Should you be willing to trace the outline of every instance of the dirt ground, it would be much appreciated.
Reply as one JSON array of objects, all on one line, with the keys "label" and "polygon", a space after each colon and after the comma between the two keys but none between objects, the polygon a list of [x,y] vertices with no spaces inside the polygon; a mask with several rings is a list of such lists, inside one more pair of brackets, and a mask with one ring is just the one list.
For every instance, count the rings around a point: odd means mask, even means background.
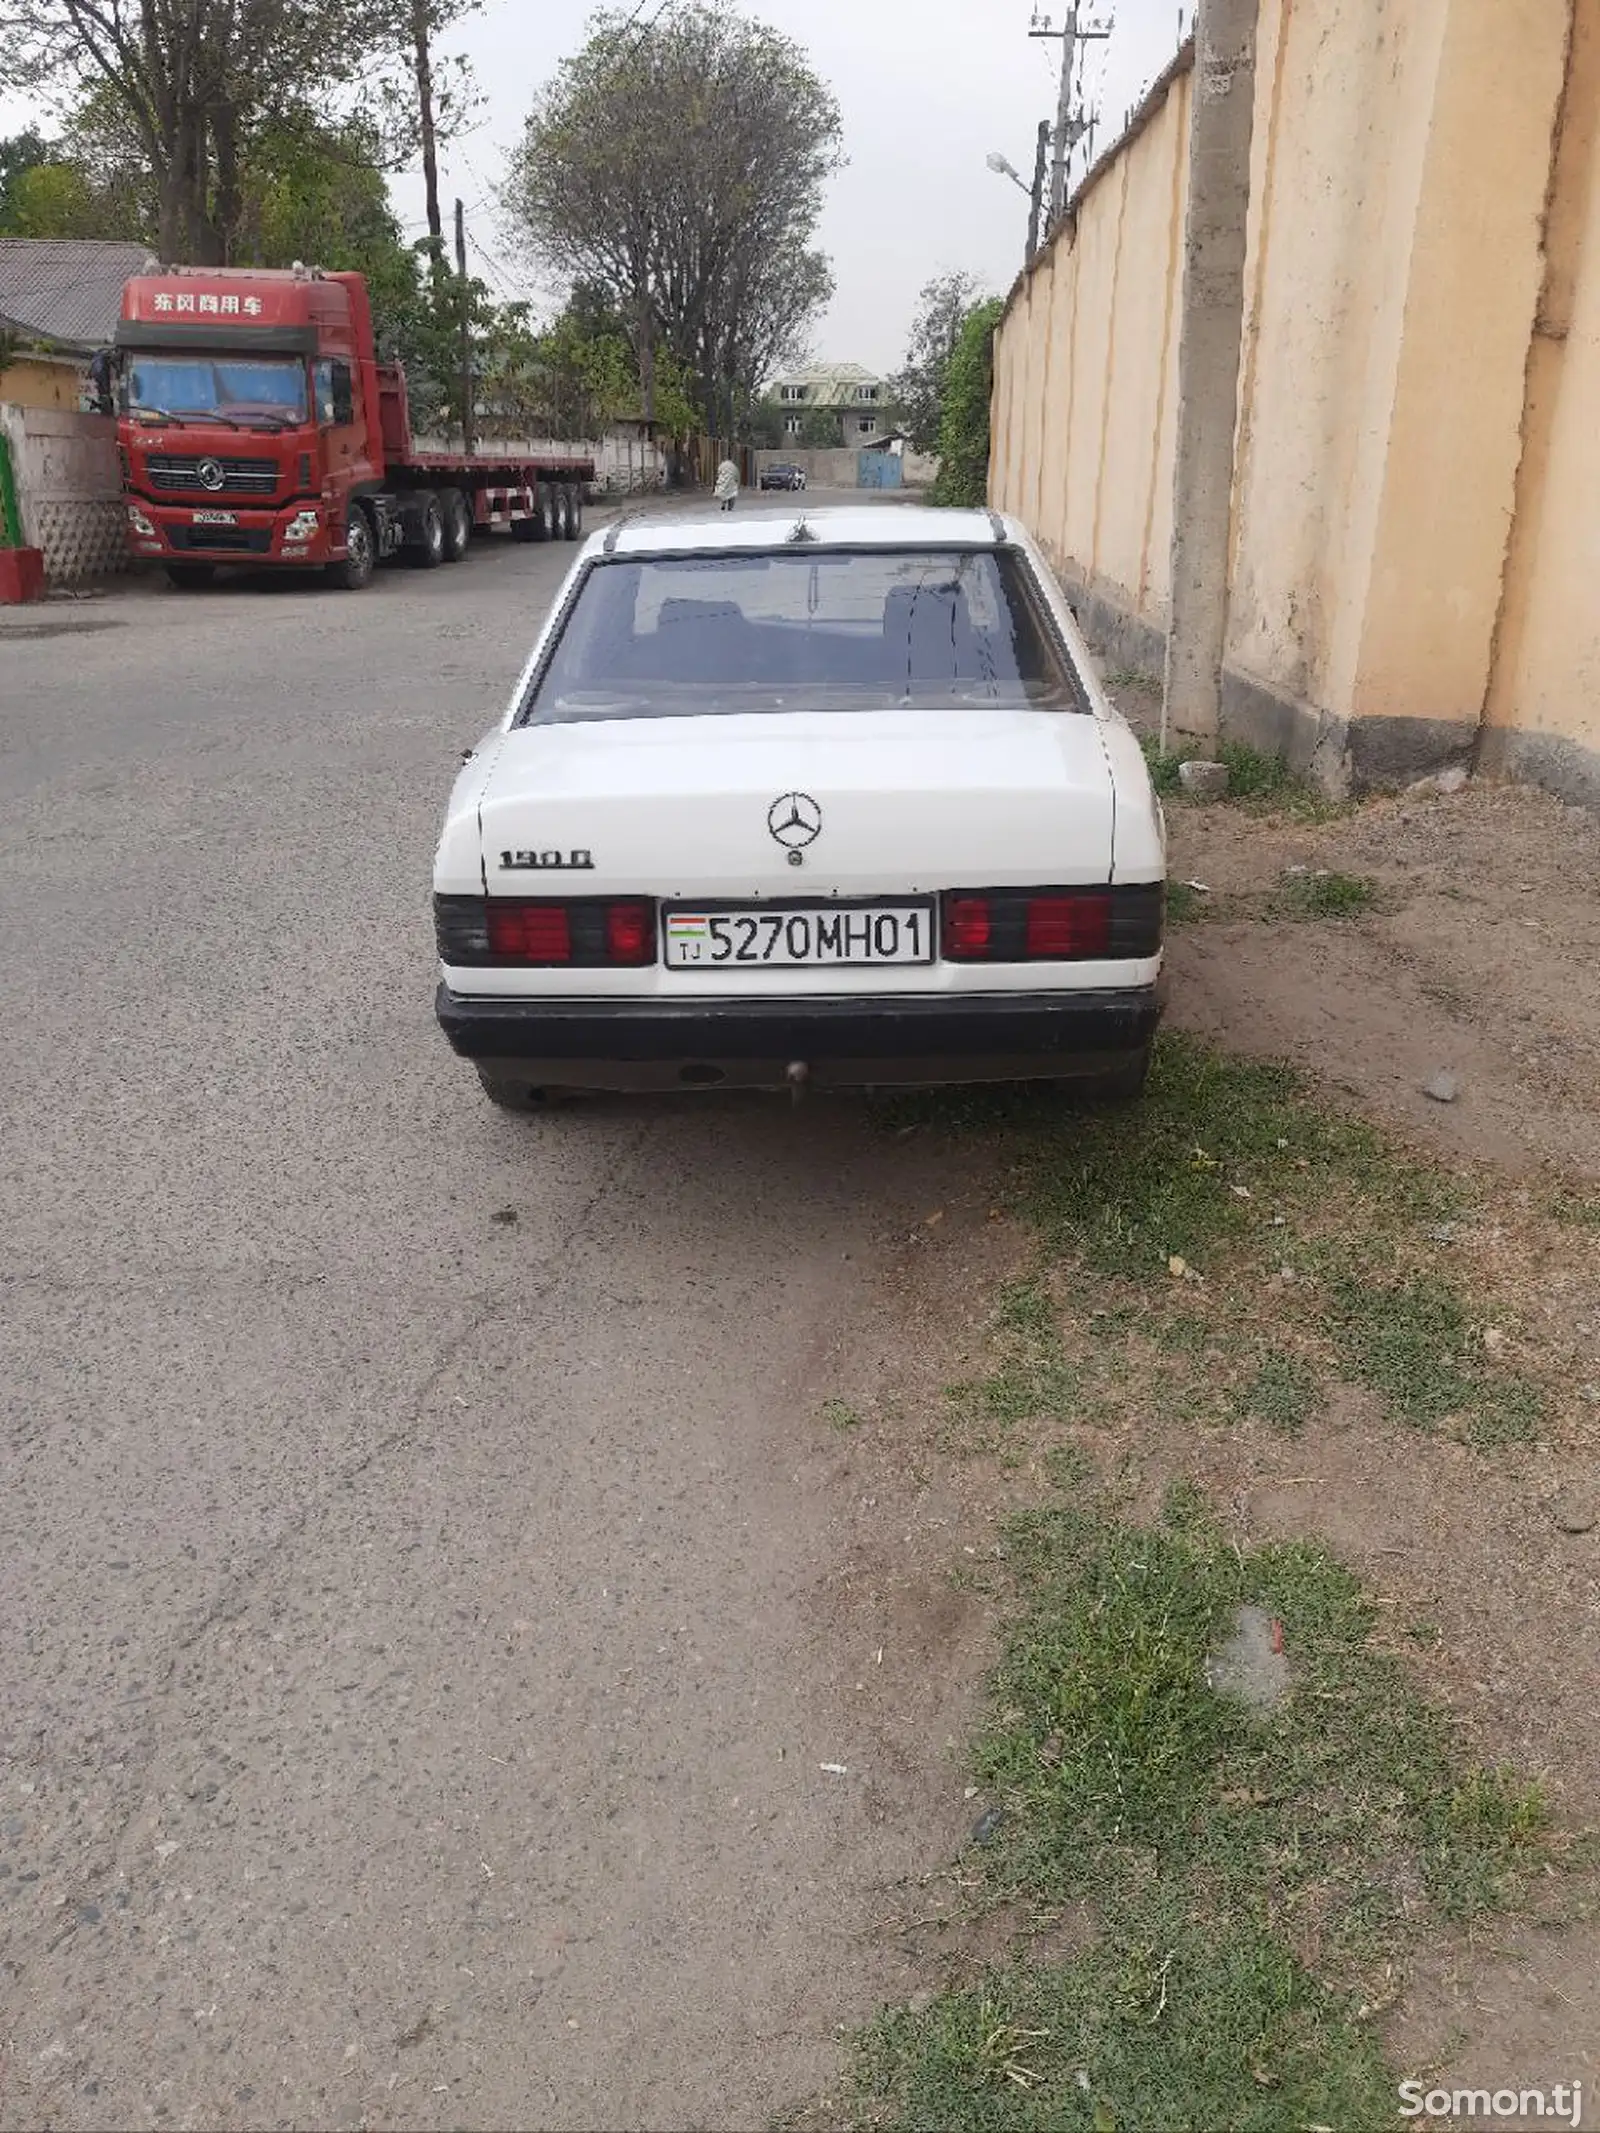
[{"label": "dirt ground", "polygon": [[[1320,821],[1232,806],[1170,808],[1173,879],[1205,885],[1172,939],[1172,1023],[1228,1050],[1294,1062],[1331,1096],[1452,1169],[1494,1179],[1492,1226],[1464,1243],[1512,1278],[1534,1340],[1557,1359],[1572,1396],[1546,1442],[1484,1457],[1461,1444],[1393,1429],[1353,1391],[1296,1439],[1253,1423],[1198,1438],[1188,1424],[1147,1412],[1116,1441],[1086,1444],[1101,1469],[1140,1472],[1153,1502],[1178,1473],[1197,1478],[1245,1542],[1296,1536],[1322,1538],[1365,1582],[1403,1640],[1420,1683],[1455,1711],[1478,1755],[1542,1777],[1565,1830],[1600,1824],[1600,1530],[1564,1532],[1555,1508],[1600,1487],[1600,1225],[1547,1220],[1553,1193],[1600,1194],[1600,821],[1534,791],[1476,783],[1454,796],[1402,794]],[[906,1619],[934,1625],[939,1656],[961,1671],[989,1649],[995,1621],[981,1570],[1001,1518],[1042,1483],[1026,1462],[943,1460],[928,1421],[951,1374],[983,1354],[982,1303],[1029,1245],[992,1207],[993,1179],[969,1166],[901,1247],[885,1304],[883,1357],[839,1358],[850,1395],[875,1426],[841,1431],[830,1457],[861,1503],[862,1592],[901,1554]],[[1555,1877],[1528,1914],[1433,1947],[1396,1984],[1389,2039],[1399,2066],[1459,2086],[1585,2082],[1585,2125],[1600,2125],[1600,1927],[1577,1877]],[[1026,1952],[1038,1923],[1001,1913],[970,1933],[959,1925],[966,1891],[955,1873],[886,1907],[880,1928],[906,1991],[957,1981],[1010,1946]],[[1309,922],[1261,916],[1291,867],[1362,875],[1378,885],[1374,906],[1354,919]],[[931,1532],[948,1533],[973,1560],[972,1591],[935,1600],[925,1586]],[[1455,1101],[1430,1099],[1423,1086],[1442,1070],[1457,1077]],[[850,1619],[849,1590],[825,1596],[829,1619]],[[920,1502],[915,1541],[905,1504]]]}]

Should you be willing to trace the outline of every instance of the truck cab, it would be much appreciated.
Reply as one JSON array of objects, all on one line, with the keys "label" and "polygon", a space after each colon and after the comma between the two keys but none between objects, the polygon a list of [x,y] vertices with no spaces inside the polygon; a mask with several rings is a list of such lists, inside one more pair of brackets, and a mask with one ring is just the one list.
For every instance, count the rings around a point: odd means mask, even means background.
[{"label": "truck cab", "polygon": [[352,515],[352,505],[385,489],[381,401],[365,287],[356,275],[174,268],[128,282],[116,339],[120,358],[119,431],[132,553],[161,561],[179,583],[202,581],[222,562],[324,564],[348,559],[353,523],[359,568],[375,529],[370,513]]}]

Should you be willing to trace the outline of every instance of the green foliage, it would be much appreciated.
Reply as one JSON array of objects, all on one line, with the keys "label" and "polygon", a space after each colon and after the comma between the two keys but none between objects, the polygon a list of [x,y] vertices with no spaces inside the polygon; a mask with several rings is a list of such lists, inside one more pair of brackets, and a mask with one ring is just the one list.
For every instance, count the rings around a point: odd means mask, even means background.
[{"label": "green foliage", "polygon": [[1341,919],[1356,916],[1374,907],[1378,894],[1377,883],[1366,877],[1321,870],[1290,874],[1284,878],[1272,900],[1272,915],[1290,919]]},{"label": "green foliage", "polygon": [[947,505],[982,505],[987,499],[993,336],[1004,307],[998,298],[969,311],[963,322],[945,375],[939,435],[940,470],[929,496],[932,502]]},{"label": "green foliage", "polygon": [[921,291],[903,366],[891,385],[902,423],[916,452],[930,453],[938,451],[948,369],[967,317],[982,297],[981,285],[976,277],[964,271],[943,273],[929,281]]}]

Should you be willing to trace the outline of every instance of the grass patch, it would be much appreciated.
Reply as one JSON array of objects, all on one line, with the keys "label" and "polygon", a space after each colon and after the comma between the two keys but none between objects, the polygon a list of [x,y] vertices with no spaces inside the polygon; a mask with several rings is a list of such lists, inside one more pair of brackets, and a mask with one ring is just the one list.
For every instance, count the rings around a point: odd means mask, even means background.
[{"label": "grass patch", "polygon": [[[1283,759],[1238,741],[1224,740],[1218,744],[1215,757],[1229,769],[1228,801],[1258,813],[1282,813],[1306,822],[1332,820],[1348,811],[1343,803],[1328,800],[1305,780],[1293,773]],[[1181,765],[1189,757],[1180,751],[1164,750],[1155,736],[1144,735],[1140,742],[1155,790],[1163,799],[1182,798]]]},{"label": "grass patch", "polygon": [[1440,1277],[1417,1276],[1398,1284],[1382,1285],[1345,1276],[1333,1283],[1332,1325],[1347,1374],[1381,1394],[1390,1413],[1410,1425],[1429,1431],[1455,1420],[1470,1440],[1483,1449],[1535,1439],[1546,1410],[1541,1390],[1517,1372],[1491,1364],[1457,1291]]},{"label": "grass patch", "polygon": [[837,1398],[831,1398],[823,1402],[821,1412],[822,1418],[829,1428],[838,1434],[849,1434],[861,1428],[864,1422],[863,1416],[845,1401]]},{"label": "grass patch", "polygon": [[1167,916],[1170,923],[1176,924],[1191,923],[1205,915],[1205,898],[1188,883],[1173,881],[1167,885]]},{"label": "grass patch", "polygon": [[1298,1435],[1322,1404],[1322,1380],[1310,1364],[1297,1356],[1280,1354],[1266,1358],[1240,1397],[1240,1410],[1247,1415],[1258,1417],[1285,1435]]},{"label": "grass patch", "polygon": [[[1019,2129],[1184,2126],[1198,2129],[1378,2125],[1392,2121],[1396,2089],[1368,2014],[1389,1964],[1413,1936],[1505,1906],[1550,1854],[1547,1813],[1538,1789],[1468,1762],[1451,1728],[1376,1641],[1377,1616],[1349,1574],[1320,1549],[1295,1544],[1238,1551],[1187,1493],[1177,1492],[1158,1528],[1136,1529],[1080,1489],[1079,1500],[1022,1514],[1009,1529],[1018,1609],[974,1756],[976,1778],[1006,1811],[985,1866],[990,1894],[1088,1903],[1100,1927],[1093,1945],[1073,1961],[993,1972],[981,1986],[883,2017],[861,2040],[855,2065],[862,2123],[881,2128]],[[1293,1685],[1273,1711],[1257,1717],[1208,1687],[1206,1663],[1245,1602],[1281,1621]]]},{"label": "grass patch", "polygon": [[[1084,1108],[1052,1090],[969,1090],[904,1098],[889,1112],[958,1130],[1001,1130],[1013,1155],[1011,1201],[1037,1232],[1041,1269],[1055,1269],[1074,1291],[1077,1344],[1022,1342],[1019,1312],[1043,1313],[1043,1286],[1001,1308],[994,1375],[957,1390],[973,1447],[1040,1415],[1085,1417],[1107,1401],[1128,1403],[1130,1385],[1196,1422],[1221,1424],[1252,1416],[1290,1434],[1306,1425],[1321,1403],[1323,1381],[1340,1375],[1375,1392],[1398,1423],[1433,1430],[1449,1422],[1484,1451],[1537,1436],[1548,1405],[1544,1389],[1519,1363],[1490,1354],[1474,1325],[1493,1315],[1485,1300],[1439,1270],[1439,1231],[1472,1211],[1472,1192],[1455,1178],[1393,1146],[1374,1126],[1317,1105],[1291,1069],[1224,1056],[1183,1035],[1162,1039],[1144,1103],[1122,1109]],[[1152,1373],[1151,1346],[1176,1369]]]},{"label": "grass patch", "polygon": [[1373,908],[1378,900],[1378,884],[1366,877],[1324,870],[1286,875],[1270,901],[1269,916],[1297,920],[1337,920],[1355,917]]}]

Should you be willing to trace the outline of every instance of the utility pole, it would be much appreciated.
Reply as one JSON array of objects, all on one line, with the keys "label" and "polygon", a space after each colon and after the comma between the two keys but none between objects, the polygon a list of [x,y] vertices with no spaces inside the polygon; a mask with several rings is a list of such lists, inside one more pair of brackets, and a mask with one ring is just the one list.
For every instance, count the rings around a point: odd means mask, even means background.
[{"label": "utility pole", "polygon": [[460,315],[462,426],[464,453],[471,455],[476,447],[472,338],[471,331],[471,296],[468,272],[464,204],[458,197],[455,203],[455,239]]},{"label": "utility pole", "polygon": [[1162,747],[1178,743],[1192,753],[1215,754],[1226,642],[1239,374],[1241,365],[1255,86],[1257,0],[1200,0],[1196,30],[1178,378],[1179,408],[1175,458],[1170,618],[1162,718]]},{"label": "utility pole", "polygon": [[1046,173],[1052,135],[1050,120],[1042,120],[1038,127],[1035,165],[1030,198],[1030,210],[1026,254],[1026,263],[1031,266],[1038,250]]},{"label": "utility pole", "polygon": [[1035,16],[1029,32],[1030,38],[1059,40],[1063,46],[1056,122],[1054,126],[1050,205],[1047,232],[1058,223],[1065,206],[1067,165],[1072,151],[1089,128],[1089,120],[1077,107],[1074,74],[1079,45],[1109,38],[1111,31],[1107,26],[1081,24],[1078,5],[1072,4],[1062,27],[1054,28],[1050,17]]}]

